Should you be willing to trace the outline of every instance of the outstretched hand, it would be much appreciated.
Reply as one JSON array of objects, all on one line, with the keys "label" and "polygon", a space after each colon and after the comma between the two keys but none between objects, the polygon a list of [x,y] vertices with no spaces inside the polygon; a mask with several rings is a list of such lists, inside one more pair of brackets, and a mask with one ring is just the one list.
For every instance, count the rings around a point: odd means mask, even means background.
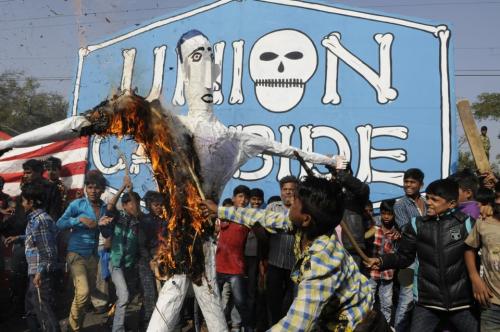
[{"label": "outstretched hand", "polygon": [[114,217],[103,215],[99,220],[98,225],[101,226],[106,226],[112,222],[113,218]]},{"label": "outstretched hand", "polygon": [[218,207],[216,203],[211,200],[204,200],[200,205],[203,217],[206,218],[217,216]]},{"label": "outstretched hand", "polygon": [[367,268],[375,270],[379,270],[380,266],[380,259],[378,258],[368,258],[368,260],[363,261],[364,264]]},{"label": "outstretched hand", "polygon": [[7,237],[4,241],[4,245],[7,246],[15,242],[19,239],[19,236],[11,236]]}]

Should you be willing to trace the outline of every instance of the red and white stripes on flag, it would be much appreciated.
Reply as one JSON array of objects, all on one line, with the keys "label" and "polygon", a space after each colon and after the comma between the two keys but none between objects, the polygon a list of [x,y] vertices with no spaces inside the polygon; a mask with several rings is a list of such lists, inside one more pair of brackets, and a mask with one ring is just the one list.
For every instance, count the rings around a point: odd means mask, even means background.
[{"label": "red and white stripes on flag", "polygon": [[22,164],[29,159],[45,160],[51,156],[59,158],[62,162],[61,179],[68,190],[72,192],[83,188],[84,184],[84,177],[87,165],[87,160],[89,139],[88,136],[74,139],[52,143],[44,144],[26,148],[17,148],[7,152],[0,157],[0,174],[5,180],[4,192],[12,196],[16,196],[20,194],[20,183],[23,173]]}]

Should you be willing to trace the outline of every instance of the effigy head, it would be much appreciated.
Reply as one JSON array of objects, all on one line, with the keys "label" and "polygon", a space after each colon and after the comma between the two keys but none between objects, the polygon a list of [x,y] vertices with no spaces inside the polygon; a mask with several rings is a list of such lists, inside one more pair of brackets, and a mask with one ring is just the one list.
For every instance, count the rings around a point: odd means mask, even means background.
[{"label": "effigy head", "polygon": [[177,44],[177,51],[184,75],[184,80],[186,96],[189,108],[191,110],[199,109],[208,110],[213,102],[213,83],[218,71],[214,63],[214,57],[212,47],[207,37],[199,31],[195,30],[190,30],[182,35]]}]

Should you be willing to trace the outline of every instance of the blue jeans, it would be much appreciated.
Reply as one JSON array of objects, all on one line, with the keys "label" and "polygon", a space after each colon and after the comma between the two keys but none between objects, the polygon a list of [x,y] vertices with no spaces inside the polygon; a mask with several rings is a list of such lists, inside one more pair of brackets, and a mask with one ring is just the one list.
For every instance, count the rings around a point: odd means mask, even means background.
[{"label": "blue jeans", "polygon": [[380,310],[384,316],[388,324],[390,324],[391,318],[392,305],[393,289],[393,284],[392,280],[373,280],[372,278],[371,283],[372,289],[376,292],[378,287],[378,298],[380,305]]},{"label": "blue jeans", "polygon": [[246,297],[246,292],[247,288],[245,280],[244,275],[233,275],[229,274],[217,273],[217,282],[219,290],[222,291],[225,283],[229,283],[231,286],[231,291],[233,298],[234,304],[239,313],[241,317],[243,327],[251,327],[252,323],[249,318],[249,312],[247,306]]},{"label": "blue jeans", "polygon": [[124,323],[125,319],[126,309],[129,302],[135,289],[134,288],[136,284],[136,268],[114,267],[110,264],[111,277],[114,285],[115,285],[117,300],[115,304],[115,311],[112,329],[112,332],[121,332],[125,331]]},{"label": "blue jeans", "polygon": [[55,303],[54,290],[54,280],[53,278],[54,272],[42,273],[41,280],[41,286],[37,289],[33,283],[34,275],[30,275],[29,278],[26,296],[25,300],[26,316],[27,323],[30,331],[39,331],[37,322],[39,323],[43,331],[54,332],[60,331],[59,322],[54,312]]},{"label": "blue jeans", "polygon": [[434,331],[440,322],[446,320],[451,322],[458,332],[478,332],[479,326],[478,322],[471,309],[467,309],[452,311],[443,311],[431,309],[418,305],[416,305],[413,311],[410,332]]},{"label": "blue jeans", "polygon": [[481,313],[481,323],[480,321],[481,332],[491,332],[500,331],[500,305],[490,304],[489,308],[483,309]]},{"label": "blue jeans", "polygon": [[411,312],[413,308],[413,284],[407,286],[402,286],[400,287],[398,303],[396,310],[395,316],[395,320],[394,324],[396,332],[408,332],[410,325],[410,320]]}]

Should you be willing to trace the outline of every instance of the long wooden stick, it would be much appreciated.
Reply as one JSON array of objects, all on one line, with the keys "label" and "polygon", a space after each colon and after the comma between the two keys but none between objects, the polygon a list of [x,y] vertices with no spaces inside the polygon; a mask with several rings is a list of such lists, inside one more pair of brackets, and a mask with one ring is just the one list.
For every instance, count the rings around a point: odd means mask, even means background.
[{"label": "long wooden stick", "polygon": [[191,166],[186,162],[187,167],[190,173],[191,177],[197,188],[199,194],[202,199],[202,200],[206,200],[206,198],[204,192],[203,192],[201,184],[198,177]]},{"label": "long wooden stick", "polygon": [[482,144],[477,126],[472,115],[470,108],[470,104],[467,99],[463,99],[457,103],[457,107],[464,131],[466,135],[474,160],[478,169],[482,174],[491,170],[490,164],[485,151]]},{"label": "long wooden stick", "polygon": [[[368,261],[370,259],[369,258],[358,245],[349,227],[345,221],[343,220],[342,219],[340,224],[342,228],[342,232],[344,232],[350,242],[357,253],[364,261]],[[304,160],[299,154],[297,151],[294,151],[294,154],[297,159],[302,167],[305,169],[306,173],[310,176],[314,176],[313,172],[309,167]]]},{"label": "long wooden stick", "polygon": [[159,294],[162,288],[161,281],[157,278],[160,276],[159,269],[157,264],[155,264],[154,271],[155,278],[157,291],[158,293]]}]

